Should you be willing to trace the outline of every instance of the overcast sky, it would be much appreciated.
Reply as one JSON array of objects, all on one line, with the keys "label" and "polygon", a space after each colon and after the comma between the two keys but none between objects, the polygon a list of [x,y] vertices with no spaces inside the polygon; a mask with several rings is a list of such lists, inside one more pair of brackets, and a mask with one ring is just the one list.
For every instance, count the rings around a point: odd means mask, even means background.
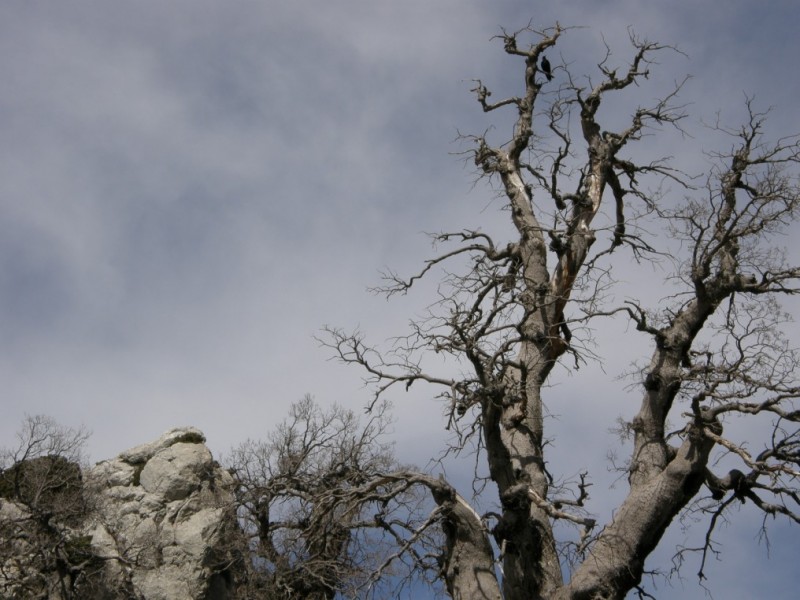
[{"label": "overcast sky", "polygon": [[[666,57],[654,86],[693,76],[680,98],[691,105],[693,124],[721,118],[736,125],[746,93],[762,108],[774,106],[769,126],[774,133],[800,132],[798,71],[800,11],[795,1],[676,1],[655,3],[607,0],[548,2],[454,0],[350,1],[140,0],[136,2],[5,0],[0,5],[0,366],[2,382],[0,440],[8,444],[25,414],[46,413],[64,424],[91,428],[90,457],[99,461],[183,423],[200,427],[217,454],[248,437],[261,438],[285,415],[289,403],[310,392],[323,404],[337,402],[359,409],[369,397],[357,372],[332,362],[313,337],[324,324],[361,329],[377,342],[403,331],[404,323],[431,298],[413,297],[389,303],[365,292],[385,266],[409,274],[431,251],[422,232],[494,225],[505,218],[493,196],[458,156],[457,132],[480,133],[491,124],[469,92],[474,77],[513,93],[522,71],[491,38],[501,27],[586,25],[566,35],[553,64],[595,65],[604,37],[623,64],[629,24],[642,37],[678,46],[685,54]],[[757,516],[743,507],[750,526],[729,529],[722,563],[709,569],[716,598],[790,597],[798,584],[796,531],[777,530],[769,562],[763,545],[756,548]],[[636,411],[635,397],[623,394],[617,377],[628,363],[615,359],[563,384],[554,429],[597,444],[597,456],[585,457],[565,444],[557,447],[569,469],[601,465],[615,438],[607,433],[617,415]],[[421,391],[395,398],[397,448],[403,460],[421,463],[439,447],[442,409]],[[685,571],[685,588],[667,589],[663,597],[703,598],[691,564]],[[695,151],[671,147],[662,153],[693,161],[709,133],[699,128],[687,142]],[[620,326],[610,344],[633,346]]]}]

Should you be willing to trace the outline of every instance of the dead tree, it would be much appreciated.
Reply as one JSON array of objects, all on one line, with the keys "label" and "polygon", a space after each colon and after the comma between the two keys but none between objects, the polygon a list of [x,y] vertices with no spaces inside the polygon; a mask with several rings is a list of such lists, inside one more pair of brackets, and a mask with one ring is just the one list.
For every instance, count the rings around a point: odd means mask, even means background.
[{"label": "dead tree", "polygon": [[[434,519],[419,517],[416,473],[404,471],[395,461],[391,447],[383,440],[388,422],[387,406],[376,406],[366,423],[361,424],[353,412],[337,407],[323,411],[309,396],[292,406],[288,419],[264,441],[248,441],[235,447],[226,461],[237,482],[237,509],[242,531],[241,554],[248,557],[244,579],[236,592],[243,598],[307,599],[327,600],[341,593],[349,597],[380,597],[386,585],[401,586],[414,574],[437,570],[434,558],[420,554],[420,547],[437,545],[430,540],[438,534]],[[443,485],[428,478],[430,485]]]},{"label": "dead tree", "polygon": [[[511,139],[497,145],[484,134],[467,138],[477,171],[500,191],[513,226],[511,239],[499,242],[480,230],[435,234],[436,244],[451,245],[408,279],[389,272],[381,291],[389,296],[407,293],[420,278],[442,272],[439,301],[393,348],[382,352],[366,343],[362,335],[331,328],[324,339],[340,360],[361,366],[375,387],[375,407],[389,391],[423,382],[437,387],[447,406],[447,426],[462,446],[472,439],[482,451],[497,493],[497,513],[480,517],[448,483],[409,473],[385,475],[427,488],[439,508],[437,514],[446,532],[441,574],[452,597],[518,599],[621,598],[640,585],[646,561],[675,517],[699,505],[711,515],[709,537],[717,516],[733,502],[748,499],[763,512],[800,521],[797,483],[800,444],[796,353],[781,334],[780,296],[796,293],[799,268],[789,265],[772,240],[795,221],[800,203],[797,175],[800,152],[797,136],[770,142],[763,137],[764,115],[747,102],[749,118],[740,129],[729,130],[733,148],[717,155],[703,187],[669,166],[667,159],[641,163],[630,157],[645,133],[683,127],[684,109],[676,102],[681,83],[649,106],[632,109],[626,126],[615,129],[603,122],[600,106],[619,102],[649,79],[656,55],[677,50],[630,35],[631,57],[625,68],[613,68],[607,51],[593,79],[582,79],[556,60],[555,47],[568,31],[559,26],[541,31],[529,28],[499,36],[509,57],[521,62],[520,94],[492,102],[489,86],[478,80],[473,91],[484,112],[513,111],[515,120]],[[572,370],[588,355],[582,332],[590,322],[611,317],[624,318],[652,342],[652,353],[640,374],[641,405],[625,425],[632,436],[627,496],[598,532],[596,517],[587,512],[589,478],[583,476],[570,495],[558,494],[546,465],[544,420],[546,388],[557,364]],[[669,280],[679,287],[655,307],[634,301],[603,303],[616,260],[643,261],[671,255],[676,269]],[[748,444],[726,436],[724,423],[733,414],[768,420],[771,436]],[[564,578],[554,522],[572,522],[580,532],[572,543],[574,563]],[[454,358],[469,369],[457,377],[427,372],[422,366],[428,352]],[[708,458],[720,448],[739,460],[740,469],[715,474]],[[690,199],[681,205],[650,191],[653,181],[673,185]],[[662,228],[676,244],[661,248],[640,224]],[[540,64],[546,50],[553,64],[543,75]],[[667,432],[667,421],[681,425]]]},{"label": "dead tree", "polygon": [[18,443],[15,447],[2,450],[0,462],[0,595],[11,598],[44,597],[65,599],[92,597],[103,578],[103,563],[95,555],[90,545],[91,537],[84,534],[80,527],[93,509],[91,492],[86,490],[81,473],[82,452],[88,433],[82,429],[76,430],[58,425],[52,419],[42,416],[29,416],[18,434]]}]

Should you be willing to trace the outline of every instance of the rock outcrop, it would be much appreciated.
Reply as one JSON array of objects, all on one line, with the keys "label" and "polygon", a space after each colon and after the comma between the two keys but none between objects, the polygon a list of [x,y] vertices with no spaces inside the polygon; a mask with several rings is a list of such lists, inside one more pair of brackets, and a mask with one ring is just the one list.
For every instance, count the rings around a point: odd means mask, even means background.
[{"label": "rock outcrop", "polygon": [[27,461],[0,473],[0,532],[4,547],[0,553],[0,597],[12,599],[35,598],[98,600],[228,600],[234,597],[237,528],[233,499],[234,481],[230,474],[215,462],[200,430],[189,427],[170,430],[155,441],[128,450],[81,473],[77,465],[58,458],[45,457]]},{"label": "rock outcrop", "polygon": [[232,597],[231,557],[226,546],[228,535],[235,526],[233,513],[233,478],[214,461],[201,431],[191,427],[170,430],[155,441],[124,452],[114,459],[98,463],[86,476],[98,492],[97,513],[88,533],[92,536],[92,545],[99,556],[121,556],[124,560],[109,560],[106,575],[147,600],[223,600]]}]

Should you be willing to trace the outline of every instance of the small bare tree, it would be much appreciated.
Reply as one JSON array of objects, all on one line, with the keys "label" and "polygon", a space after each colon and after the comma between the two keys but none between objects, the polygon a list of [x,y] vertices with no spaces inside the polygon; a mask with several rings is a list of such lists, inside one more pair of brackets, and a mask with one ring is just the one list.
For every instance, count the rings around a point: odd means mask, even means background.
[{"label": "small bare tree", "polygon": [[92,552],[89,537],[81,534],[79,526],[92,511],[91,494],[86,491],[82,478],[83,448],[89,434],[83,429],[73,429],[59,425],[48,416],[28,416],[17,436],[17,445],[0,453],[0,559],[0,589],[4,598],[25,598],[42,597],[67,599],[88,597],[97,580],[102,578],[103,563]]},{"label": "small bare tree", "polygon": [[412,492],[420,477],[439,487],[439,482],[400,467],[395,461],[391,447],[383,440],[389,423],[386,404],[377,405],[363,426],[352,412],[337,406],[323,411],[309,396],[291,407],[289,418],[264,441],[247,441],[234,448],[226,462],[237,481],[237,508],[242,530],[239,555],[246,557],[243,580],[236,591],[242,597],[326,600],[344,592],[348,597],[370,597],[386,591],[386,586],[401,587],[415,576],[438,570],[434,557],[420,554],[422,548],[435,546],[436,528],[431,527],[437,520],[418,518],[420,498]]},{"label": "small bare tree", "polygon": [[[612,68],[610,50],[602,58],[593,78],[579,78],[555,58],[543,69],[545,57],[568,31],[558,26],[540,31],[529,28],[500,35],[506,54],[521,62],[520,94],[496,101],[484,81],[476,81],[474,91],[483,112],[512,111],[515,119],[511,139],[495,145],[484,135],[471,136],[469,153],[482,176],[498,187],[510,218],[512,237],[501,242],[478,230],[435,234],[436,244],[453,244],[408,279],[388,272],[383,294],[403,294],[441,267],[440,296],[427,317],[412,324],[412,331],[386,352],[367,345],[361,335],[330,328],[326,342],[343,362],[360,365],[375,386],[374,411],[388,391],[420,382],[438,387],[447,407],[447,428],[456,435],[456,449],[475,444],[483,454],[497,492],[498,512],[479,516],[449,484],[406,471],[371,479],[380,483],[390,476],[429,491],[438,508],[433,516],[445,532],[440,571],[452,598],[559,599],[619,599],[640,585],[645,563],[674,519],[690,509],[710,514],[703,562],[718,518],[734,503],[748,499],[763,513],[800,521],[797,481],[800,452],[797,370],[799,357],[780,331],[787,316],[779,309],[779,297],[796,292],[800,268],[789,265],[773,239],[796,221],[800,198],[797,178],[800,148],[797,136],[770,141],[763,137],[765,115],[747,101],[748,118],[741,128],[717,130],[730,135],[732,148],[710,156],[713,164],[702,185],[671,167],[668,160],[637,161],[634,149],[644,136],[671,127],[681,130],[685,110],[676,101],[682,82],[651,105],[632,109],[626,125],[614,128],[603,122],[600,109],[647,82],[655,55],[676,49],[630,36],[631,58],[626,67]],[[614,316],[624,316],[653,346],[637,375],[642,398],[638,411],[622,425],[632,440],[627,464],[628,494],[598,532],[597,519],[588,512],[588,475],[582,475],[573,490],[556,490],[545,459],[545,395],[557,364],[570,371],[591,356],[588,324]],[[609,294],[615,261],[660,261],[676,291],[652,306],[631,299],[617,303]],[[734,416],[749,417],[767,428],[765,439],[738,439],[725,433]],[[468,369],[457,377],[423,369],[428,352],[451,358]],[[739,462],[739,468],[715,474],[709,457],[720,449]],[[679,203],[652,191],[665,183],[679,187],[688,200]],[[553,527],[557,521],[576,526],[575,538],[557,541]],[[668,234],[659,238],[646,232],[658,227]]]}]

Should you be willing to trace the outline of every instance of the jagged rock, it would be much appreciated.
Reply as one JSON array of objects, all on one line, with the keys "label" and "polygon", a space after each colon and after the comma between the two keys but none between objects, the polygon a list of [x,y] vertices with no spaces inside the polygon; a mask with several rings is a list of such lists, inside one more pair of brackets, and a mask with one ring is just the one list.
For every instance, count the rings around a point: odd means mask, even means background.
[{"label": "jagged rock", "polygon": [[91,531],[93,545],[101,556],[123,556],[125,560],[109,561],[109,576],[120,580],[138,596],[151,600],[223,600],[232,597],[232,576],[227,569],[231,561],[225,548],[227,533],[236,525],[231,511],[233,480],[229,473],[217,465],[205,444],[205,437],[199,429],[187,427],[168,431],[157,440],[126,451],[114,459],[99,463],[88,474],[87,479],[99,490],[97,515]]},{"label": "jagged rock", "polygon": [[129,450],[82,473],[78,465],[57,457],[45,457],[22,462],[0,473],[0,538],[5,541],[0,553],[0,598],[15,599],[35,598],[97,600],[228,600],[234,597],[232,565],[238,564],[231,540],[237,528],[233,504],[233,477],[215,462],[200,430],[189,427],[170,430],[156,440]]}]

